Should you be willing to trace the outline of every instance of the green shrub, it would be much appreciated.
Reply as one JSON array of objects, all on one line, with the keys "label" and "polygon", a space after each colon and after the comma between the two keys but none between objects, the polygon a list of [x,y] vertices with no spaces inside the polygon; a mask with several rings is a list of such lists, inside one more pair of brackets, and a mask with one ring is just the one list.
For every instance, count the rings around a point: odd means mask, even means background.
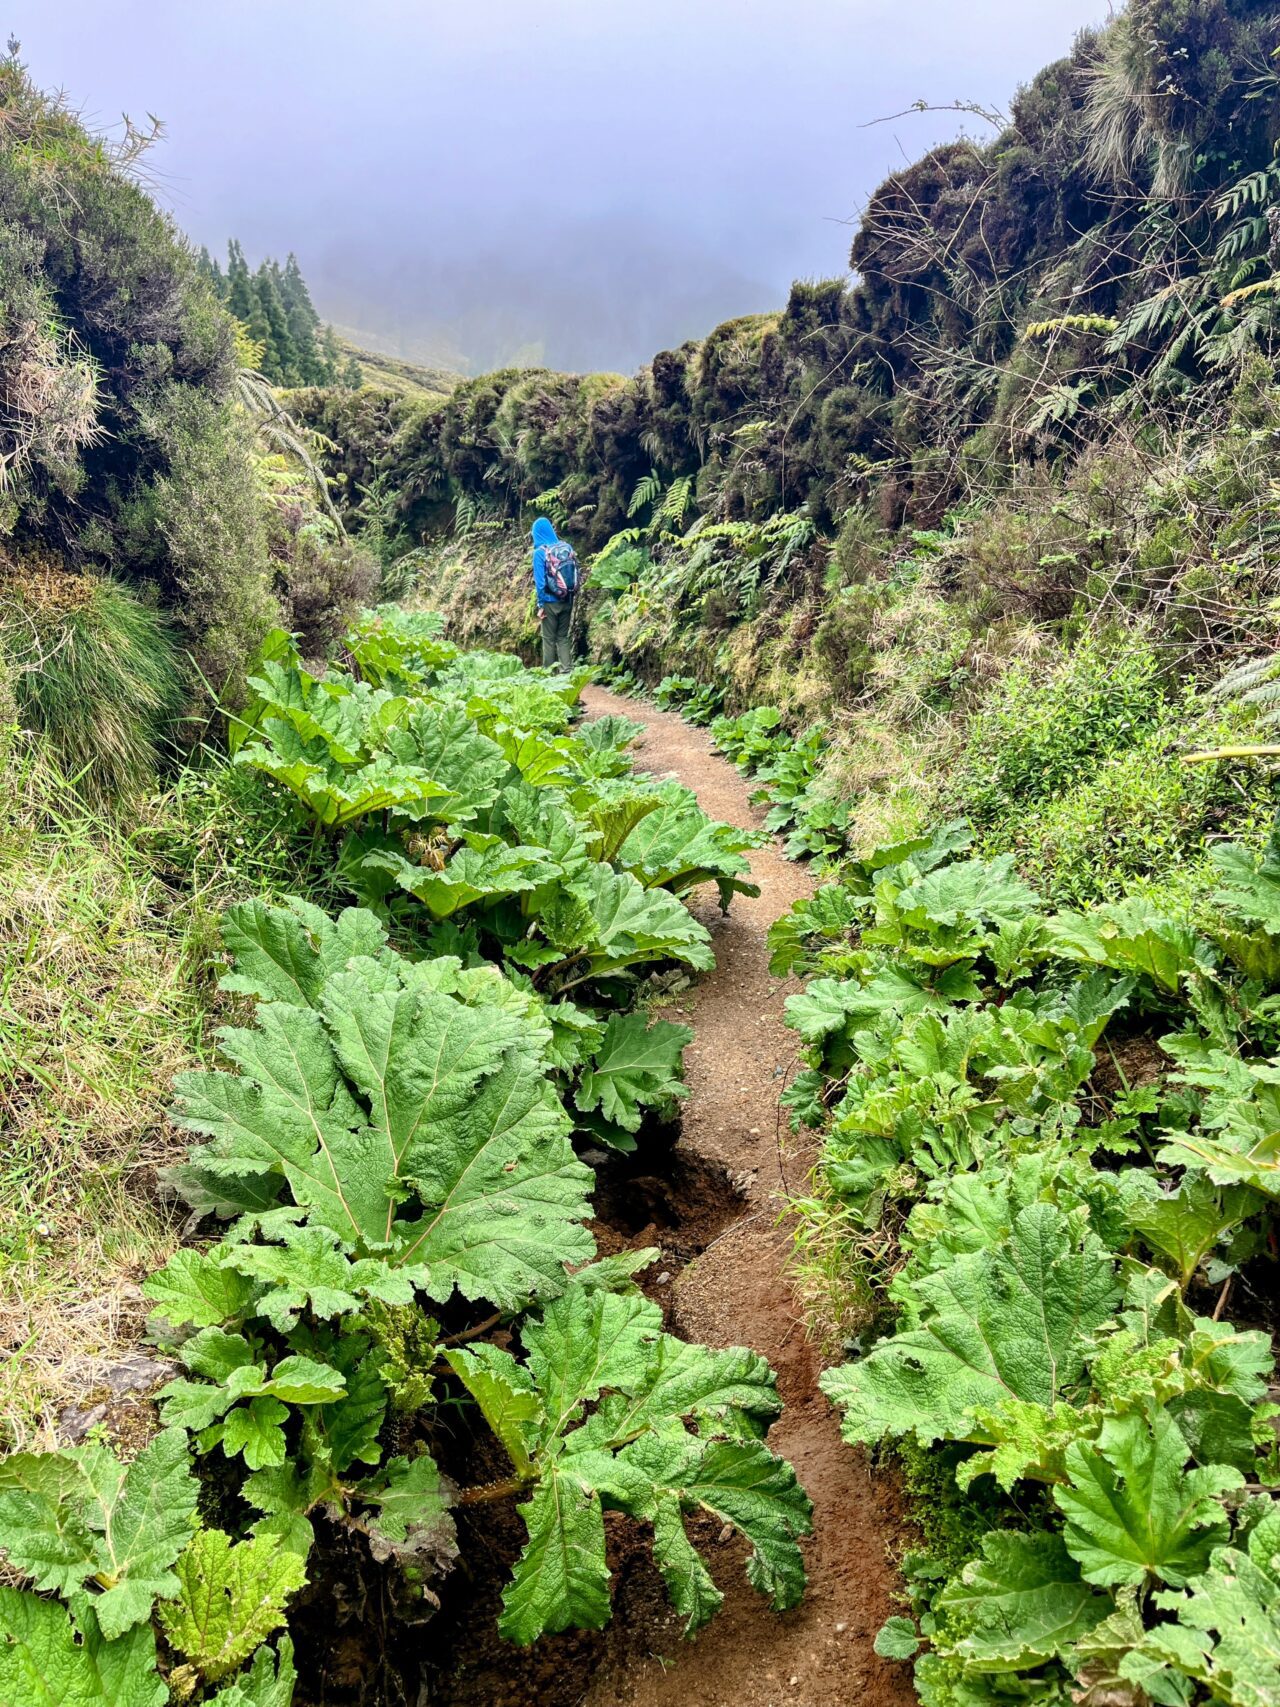
[{"label": "green shrub", "polygon": [[1161,718],[1163,706],[1157,659],[1149,644],[1134,634],[1104,645],[1089,637],[1076,647],[1047,679],[1039,666],[1018,662],[1012,665],[971,722],[962,768],[955,786],[955,800],[979,823],[988,824],[1029,802],[1051,797],[1077,786],[1082,775],[1108,756],[1137,744]]},{"label": "green shrub", "polygon": [[186,697],[187,684],[174,632],[162,614],[116,583],[33,569],[0,582],[0,650],[8,661],[20,722],[42,735],[48,757],[88,801],[99,803],[139,797],[153,783],[164,743]]},{"label": "green shrub", "polygon": [[153,587],[207,676],[221,684],[273,620],[259,498],[251,475],[251,432],[236,399],[235,324],[216,299],[186,242],[137,181],[136,162],[148,138],[131,126],[120,148],[89,133],[59,96],[42,93],[12,54],[0,59],[0,101],[6,116],[0,146],[0,386],[6,399],[3,456],[7,482],[0,526],[18,551],[92,566],[128,585]]},{"label": "green shrub", "polygon": [[215,691],[231,680],[277,616],[270,586],[264,507],[255,471],[250,424],[231,403],[194,388],[165,384],[139,413],[137,434],[164,468],[121,506],[112,535],[93,539],[134,573],[158,582],[181,627],[197,641],[199,666]]},{"label": "green shrub", "polygon": [[1245,836],[1264,827],[1273,808],[1273,783],[1261,769],[1241,770],[1221,765],[1186,765],[1180,756],[1196,741],[1212,745],[1227,739],[1235,726],[1229,717],[1197,715],[1198,703],[1191,692],[1133,746],[1109,755],[1061,793],[1011,814],[986,839],[990,851],[1013,850],[1021,873],[1045,898],[1065,907],[1118,898],[1136,886],[1169,892],[1170,903],[1182,911],[1220,880],[1204,861],[1206,846],[1220,835]]}]

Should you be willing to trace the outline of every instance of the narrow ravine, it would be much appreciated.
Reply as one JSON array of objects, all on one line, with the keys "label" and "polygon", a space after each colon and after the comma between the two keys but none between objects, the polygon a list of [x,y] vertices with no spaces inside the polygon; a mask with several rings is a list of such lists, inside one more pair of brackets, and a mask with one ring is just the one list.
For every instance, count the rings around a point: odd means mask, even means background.
[{"label": "narrow ravine", "polygon": [[[766,1356],[777,1371],[786,1412],[770,1434],[770,1446],[791,1459],[814,1504],[814,1534],[806,1549],[810,1588],[800,1609],[781,1617],[768,1611],[746,1582],[737,1544],[711,1548],[713,1572],[727,1599],[718,1617],[693,1645],[682,1642],[674,1617],[655,1624],[652,1599],[633,1606],[622,1584],[615,1619],[585,1701],[589,1707],[779,1707],[782,1702],[807,1707],[877,1707],[914,1701],[907,1669],[878,1659],[871,1647],[878,1627],[893,1610],[889,1550],[901,1533],[892,1484],[841,1441],[835,1416],[816,1385],[820,1368],[784,1274],[788,1238],[778,1225],[786,1184],[793,1192],[804,1186],[805,1157],[787,1149],[777,1096],[796,1059],[795,1038],[781,1023],[784,998],[796,985],[769,975],[766,932],[770,923],[813,887],[806,873],[769,842],[751,856],[759,898],[735,897],[730,913],[722,917],[710,890],[694,909],[713,934],[717,962],[670,1014],[692,1024],[681,1147],[722,1165],[742,1191],[741,1214],[676,1278],[673,1326],[686,1337],[714,1345],[746,1344]],[[708,734],[650,706],[591,687],[584,696],[589,714],[619,713],[647,726],[636,748],[637,768],[684,782],[710,816],[740,826],[759,826],[764,814],[749,803],[750,785],[712,749]]]}]

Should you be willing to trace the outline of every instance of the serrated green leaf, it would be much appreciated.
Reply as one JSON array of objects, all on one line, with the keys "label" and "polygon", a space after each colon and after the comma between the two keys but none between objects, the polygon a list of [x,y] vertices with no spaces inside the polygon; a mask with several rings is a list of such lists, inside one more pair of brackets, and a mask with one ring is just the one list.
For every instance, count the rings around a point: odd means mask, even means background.
[{"label": "serrated green leaf", "polygon": [[237,1398],[226,1386],[176,1379],[161,1389],[157,1395],[161,1418],[166,1428],[179,1428],[200,1433],[221,1418]]},{"label": "serrated green leaf", "polygon": [[14,1569],[32,1578],[37,1589],[71,1593],[100,1569],[97,1543],[88,1523],[87,1490],[78,1460],[68,1453],[29,1454],[19,1453],[0,1459],[0,1550]]},{"label": "serrated green leaf", "polygon": [[282,1334],[291,1331],[304,1309],[324,1320],[359,1310],[364,1298],[375,1297],[391,1303],[407,1304],[413,1302],[413,1281],[426,1278],[413,1270],[396,1270],[383,1258],[351,1258],[339,1248],[336,1234],[324,1227],[285,1227],[278,1244],[229,1246],[225,1261],[258,1283],[261,1290],[252,1309],[265,1318]]},{"label": "serrated green leaf", "polygon": [[995,1247],[962,1257],[920,1282],[921,1323],[880,1342],[862,1361],[826,1372],[820,1380],[825,1393],[845,1408],[844,1433],[849,1441],[869,1443],[913,1431],[921,1441],[976,1438],[970,1415],[976,1407],[994,1407],[1007,1397],[1047,1406],[1072,1397],[1084,1371],[1084,1337],[1110,1317],[1120,1295],[1106,1248],[1091,1232],[1077,1237],[1065,1215],[1051,1204],[1033,1204],[1016,1217],[1010,1237]]},{"label": "serrated green leaf", "polygon": [[189,1324],[199,1327],[220,1326],[240,1316],[250,1306],[254,1291],[252,1283],[233,1269],[225,1268],[216,1255],[191,1249],[176,1251],[163,1268],[143,1282],[142,1292],[155,1304],[155,1313],[177,1326]]},{"label": "serrated green leaf", "polygon": [[277,907],[256,899],[228,907],[221,924],[223,944],[234,958],[234,970],[223,978],[221,988],[296,1006],[316,1007],[329,976],[345,969],[354,957],[377,957],[386,945],[386,929],[371,912],[348,907],[333,920],[319,908],[296,897],[288,897]]},{"label": "serrated green leaf", "polygon": [[461,1111],[435,1124],[430,1145],[415,1146],[406,1161],[405,1176],[431,1210],[415,1222],[397,1226],[401,1243],[397,1261],[429,1270],[431,1297],[444,1302],[454,1287],[466,1298],[488,1298],[501,1308],[516,1309],[532,1296],[560,1290],[566,1265],[586,1263],[594,1253],[594,1242],[584,1223],[593,1175],[574,1155],[566,1135],[569,1123],[547,1081],[531,1075],[525,1062],[513,1052]]},{"label": "serrated green leaf", "polygon": [[210,1380],[224,1382],[238,1369],[255,1363],[255,1353],[243,1334],[230,1332],[220,1327],[208,1327],[186,1340],[179,1349],[179,1358],[189,1370]]},{"label": "serrated green leaf", "polygon": [[345,1391],[345,1377],[330,1365],[302,1355],[293,1355],[280,1360],[273,1368],[262,1390],[290,1404],[309,1405],[331,1403],[342,1397]]},{"label": "serrated green leaf", "polygon": [[266,1647],[259,1649],[248,1672],[222,1688],[208,1703],[208,1707],[292,1707],[296,1682],[292,1642],[286,1637],[280,1640],[278,1655]]},{"label": "serrated green leaf", "polygon": [[286,1443],[282,1425],[288,1416],[288,1407],[273,1397],[259,1396],[229,1411],[220,1425],[220,1442],[227,1457],[243,1455],[246,1467],[251,1470],[282,1465],[286,1457]]},{"label": "serrated green leaf", "polygon": [[685,1635],[692,1635],[710,1620],[723,1602],[723,1594],[716,1586],[702,1558],[690,1541],[684,1526],[679,1496],[671,1495],[656,1500],[652,1514],[653,1544],[654,1555],[673,1607],[685,1620]]},{"label": "serrated green leaf", "polygon": [[186,1434],[171,1427],[155,1437],[127,1467],[103,1446],[91,1445],[55,1454],[18,1454],[0,1462],[0,1545],[15,1568],[33,1577],[37,1586],[68,1593],[91,1582],[103,1590],[91,1602],[102,1633],[110,1641],[148,1616],[155,1598],[173,1591],[172,1565],[194,1529],[198,1485],[191,1474]]},{"label": "serrated green leaf", "polygon": [[1183,978],[1204,970],[1203,947],[1190,929],[1157,910],[1151,903],[1137,896],[1099,906],[1087,914],[1063,913],[1050,918],[1045,925],[1051,947],[1066,958],[1146,974],[1163,990],[1176,993]]},{"label": "serrated green leaf", "polygon": [[582,1074],[575,1093],[576,1107],[587,1113],[599,1109],[603,1116],[631,1132],[640,1130],[644,1109],[687,1093],[679,1077],[684,1049],[694,1036],[690,1028],[660,1020],[648,1024],[643,1012],[611,1015],[601,1041]]},{"label": "serrated green leaf", "polygon": [[[799,1603],[806,1582],[798,1539],[811,1529],[811,1507],[790,1466],[755,1440],[702,1440],[686,1435],[649,1432],[618,1453],[618,1463],[649,1485],[642,1500],[630,1494],[624,1506],[635,1515],[651,1517],[663,1493],[675,1496],[682,1506],[697,1505],[738,1529],[752,1544],[747,1570],[749,1580],[779,1611]],[[565,1460],[565,1475],[571,1474],[574,1459]]]},{"label": "serrated green leaf", "polygon": [[976,1671],[987,1673],[1019,1672],[1035,1668],[1050,1659],[1063,1657],[1077,1640],[1094,1628],[1112,1609],[1112,1599],[1082,1580],[1080,1570],[1057,1534],[1000,1531],[984,1536],[980,1555],[943,1589],[937,1601],[938,1611],[957,1616],[966,1634],[950,1648]]},{"label": "serrated green leaf", "polygon": [[1227,1537],[1227,1518],[1218,1496],[1244,1483],[1239,1471],[1223,1465],[1188,1468],[1189,1449],[1173,1418],[1159,1409],[1149,1419],[1135,1413],[1105,1418],[1096,1446],[1077,1443],[1068,1448],[1066,1459],[1069,1484],[1054,1489],[1054,1499],[1066,1517],[1065,1542],[1087,1581],[1103,1585],[1142,1585],[1152,1578],[1178,1587],[1207,1566],[1212,1548]]},{"label": "serrated green leaf", "polygon": [[509,762],[499,746],[480,731],[460,704],[452,702],[439,704],[419,703],[410,713],[405,722],[388,733],[388,747],[400,763],[417,767],[450,791],[449,802],[434,809],[451,824],[466,824],[491,806],[510,771]]},{"label": "serrated green leaf", "polygon": [[333,1403],[305,1408],[302,1414],[304,1455],[313,1463],[340,1475],[356,1463],[376,1464],[382,1456],[377,1437],[387,1410],[388,1394],[382,1371],[386,1355],[363,1334],[347,1332],[332,1337],[332,1342],[325,1347],[328,1358],[346,1380],[346,1395]]},{"label": "serrated green leaf", "polygon": [[1185,1593],[1160,1595],[1160,1605],[1177,1620],[1160,1623],[1142,1636],[1139,1657],[1158,1667],[1166,1667],[1206,1688],[1212,1699],[1240,1707],[1276,1707],[1280,1699],[1280,1521],[1271,1514],[1248,1535],[1247,1549],[1223,1546],[1213,1550],[1208,1569],[1191,1580]]},{"label": "serrated green leaf", "polygon": [[220,1529],[198,1531],[174,1567],[180,1584],[179,1594],[159,1607],[159,1620],[168,1643],[193,1664],[205,1680],[216,1683],[238,1668],[268,1635],[283,1623],[285,1602],[306,1580],[304,1560],[280,1548],[274,1537],[262,1536],[235,1543]]},{"label": "serrated green leaf", "polygon": [[162,1707],[168,1699],[167,1686],[156,1670],[155,1640],[150,1624],[141,1624],[112,1641],[104,1640],[89,1613],[82,1640],[63,1605],[0,1585],[0,1707]]},{"label": "serrated green leaf", "polygon": [[754,839],[750,833],[709,820],[686,790],[668,786],[658,801],[658,810],[644,812],[613,853],[605,852],[602,856],[637,877],[646,889],[662,888],[680,896],[711,880],[718,884],[722,906],[727,907],[733,893],[759,895],[759,887],[751,880],[749,859],[745,856]]},{"label": "serrated green leaf", "polygon": [[[523,1011],[446,995],[389,952],[377,961],[357,958],[325,981],[321,1012],[272,1002],[259,1009],[257,1030],[224,1032],[223,1051],[242,1072],[194,1074],[180,1080],[182,1121],[212,1139],[196,1153],[198,1166],[227,1173],[273,1170],[283,1174],[309,1226],[280,1232],[281,1244],[229,1246],[222,1258],[268,1286],[257,1307],[285,1332],[304,1306],[325,1316],[352,1310],[361,1295],[406,1304],[418,1285],[443,1302],[454,1288],[511,1309],[562,1284],[565,1266],[588,1260],[594,1247],[585,1226],[593,1175],[571,1152],[567,1121],[546,1078]],[[396,1218],[401,1205],[415,1199],[425,1211],[412,1223]],[[351,1259],[337,1248],[338,1241],[357,1250]]]},{"label": "serrated green leaf", "polygon": [[951,863],[917,878],[896,896],[896,908],[906,922],[919,930],[934,925],[953,927],[975,921],[990,921],[998,925],[1015,924],[1038,905],[1040,898],[1014,875],[1012,854],[1003,854],[992,860],[973,859]]},{"label": "serrated green leaf", "polygon": [[503,1608],[498,1627],[503,1636],[525,1646],[541,1635],[570,1628],[601,1629],[610,1616],[609,1573],[606,1562],[603,1519],[599,1498],[569,1477],[562,1476],[553,1464],[530,1498],[518,1508],[529,1535],[503,1595]]},{"label": "serrated green leaf", "polygon": [[479,901],[492,901],[530,891],[558,876],[558,869],[541,855],[541,850],[501,843],[483,850],[464,846],[440,868],[415,863],[390,850],[367,854],[360,869],[388,874],[399,887],[423,903],[434,919],[443,920]]},{"label": "serrated green leaf", "polygon": [[531,1454],[547,1431],[546,1416],[529,1374],[509,1353],[491,1345],[480,1344],[475,1347],[445,1351],[446,1361],[479,1405],[487,1423],[521,1475],[531,1475],[533,1467]]},{"label": "serrated green leaf", "polygon": [[[715,964],[708,933],[677,898],[662,890],[646,890],[631,874],[595,864],[573,886],[582,908],[565,931],[552,936],[556,946],[580,956],[588,973],[597,976],[620,971],[637,963],[671,958],[705,971]],[[553,919],[546,914],[543,923],[550,927]]]}]

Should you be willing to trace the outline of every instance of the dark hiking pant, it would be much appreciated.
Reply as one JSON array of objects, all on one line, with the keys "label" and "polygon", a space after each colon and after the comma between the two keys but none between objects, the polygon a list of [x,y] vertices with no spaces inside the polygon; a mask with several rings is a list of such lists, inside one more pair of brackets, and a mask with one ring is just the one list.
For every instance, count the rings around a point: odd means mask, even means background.
[{"label": "dark hiking pant", "polygon": [[544,667],[558,666],[563,673],[570,673],[573,667],[570,639],[570,629],[572,613],[572,601],[543,603],[541,625],[542,647],[542,663]]}]

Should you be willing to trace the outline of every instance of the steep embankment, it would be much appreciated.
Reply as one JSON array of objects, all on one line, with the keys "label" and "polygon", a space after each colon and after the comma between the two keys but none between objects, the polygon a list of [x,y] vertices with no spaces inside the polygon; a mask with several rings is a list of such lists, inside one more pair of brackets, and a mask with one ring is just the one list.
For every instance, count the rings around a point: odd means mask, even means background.
[{"label": "steep embankment", "polygon": [[[792,1461],[814,1504],[814,1535],[808,1547],[809,1588],[801,1608],[783,1618],[763,1614],[742,1573],[742,1556],[737,1546],[716,1548],[713,1569],[727,1600],[719,1616],[693,1647],[683,1646],[674,1614],[654,1630],[651,1602],[634,1606],[621,1596],[608,1649],[587,1700],[591,1707],[658,1707],[695,1702],[701,1707],[802,1702],[807,1707],[879,1706],[913,1699],[904,1671],[876,1658],[871,1641],[890,1610],[891,1573],[885,1551],[897,1532],[893,1490],[883,1476],[873,1483],[863,1462],[841,1442],[835,1416],[816,1386],[819,1366],[783,1272],[787,1242],[777,1223],[786,1195],[802,1187],[807,1160],[786,1147],[777,1097],[796,1060],[795,1037],[782,1024],[783,1002],[792,985],[768,974],[767,925],[813,887],[809,877],[768,842],[751,856],[759,898],[737,897],[729,914],[722,917],[709,891],[696,911],[713,934],[716,963],[671,1016],[691,1023],[696,1039],[687,1052],[682,1146],[724,1167],[743,1192],[742,1214],[677,1279],[673,1322],[680,1335],[713,1345],[748,1344],[776,1367],[786,1411],[770,1437],[772,1447]],[[590,713],[618,712],[645,724],[637,765],[692,787],[708,815],[737,826],[756,827],[763,814],[749,802],[749,785],[713,751],[706,733],[648,705],[589,688],[584,697]]]}]

